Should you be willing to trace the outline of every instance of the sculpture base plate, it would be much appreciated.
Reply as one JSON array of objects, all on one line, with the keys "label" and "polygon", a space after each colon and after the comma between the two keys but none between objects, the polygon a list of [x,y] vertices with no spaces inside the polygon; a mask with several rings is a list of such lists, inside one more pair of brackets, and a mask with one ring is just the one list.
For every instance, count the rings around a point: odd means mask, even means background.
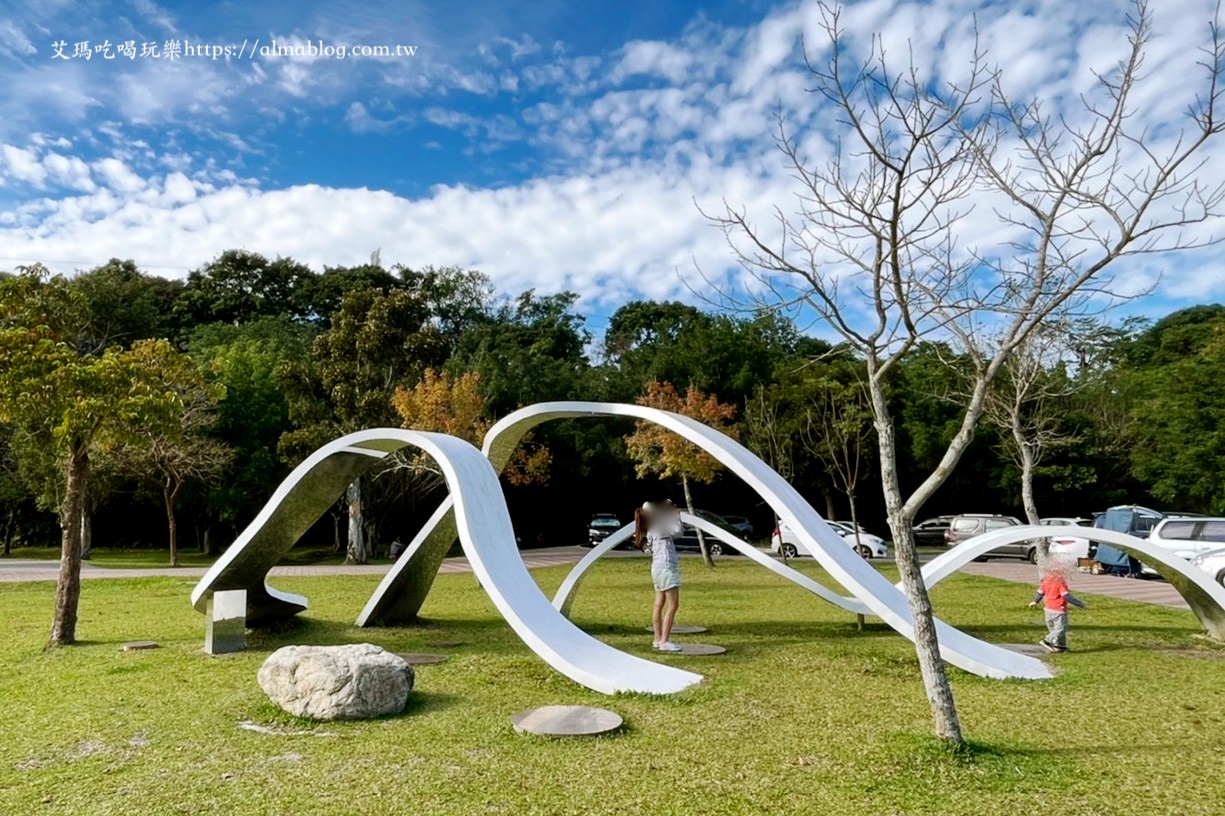
[{"label": "sculpture base plate", "polygon": [[582,706],[546,706],[519,712],[510,718],[516,732],[555,737],[597,736],[615,731],[623,725],[623,718],[617,714],[605,709]]},{"label": "sculpture base plate", "polygon": [[728,650],[722,646],[712,644],[692,643],[677,643],[682,649],[678,652],[667,652],[655,650],[657,653],[666,656],[680,655],[681,656],[709,656],[723,654]]},{"label": "sculpture base plate", "polygon": [[[674,624],[671,630],[671,634],[675,635],[682,634],[700,634],[708,631],[707,627],[696,625]],[[653,632],[653,626],[646,626],[644,631]]]}]

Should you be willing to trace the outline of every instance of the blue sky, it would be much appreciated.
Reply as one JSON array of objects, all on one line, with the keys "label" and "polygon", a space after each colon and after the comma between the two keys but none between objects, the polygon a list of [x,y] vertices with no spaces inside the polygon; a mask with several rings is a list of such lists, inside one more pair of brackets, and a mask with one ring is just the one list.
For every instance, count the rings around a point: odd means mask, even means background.
[{"label": "blue sky", "polygon": [[[837,135],[834,119],[807,90],[799,38],[817,42],[813,4],[792,2],[420,2],[155,2],[151,0],[0,2],[0,217],[0,268],[38,261],[65,273],[119,256],[161,275],[180,276],[228,248],[240,247],[321,265],[359,263],[379,248],[384,263],[455,265],[483,269],[505,292],[575,290],[585,311],[597,316],[632,296],[698,299],[698,269],[717,279],[737,280],[724,239],[698,212],[728,200],[768,223],[773,205],[792,207],[794,186],[770,139],[773,113],[781,110],[819,156]],[[894,54],[911,47],[938,76],[955,77],[971,42],[973,21],[1012,90],[1064,111],[1120,53],[1127,4],[1116,0],[992,2],[973,0],[870,0],[848,4],[848,32],[863,43],[877,31]],[[1225,296],[1225,280],[1212,251],[1122,266],[1116,284],[1122,293],[1138,292],[1161,276],[1160,290],[1127,310],[1154,313]],[[1210,0],[1159,3],[1148,68],[1158,75],[1183,76],[1214,10]],[[413,47],[413,56],[288,57],[254,52],[260,44]],[[1140,98],[1136,116],[1159,130],[1174,122],[1189,98],[1158,92]],[[233,48],[230,57],[165,57],[166,41]],[[1005,245],[1009,237],[990,221],[990,203],[977,208],[972,240]],[[1224,175],[1214,160],[1202,172],[1213,181]],[[139,53],[130,59],[119,48],[128,41]],[[163,56],[139,56],[147,43]]]}]

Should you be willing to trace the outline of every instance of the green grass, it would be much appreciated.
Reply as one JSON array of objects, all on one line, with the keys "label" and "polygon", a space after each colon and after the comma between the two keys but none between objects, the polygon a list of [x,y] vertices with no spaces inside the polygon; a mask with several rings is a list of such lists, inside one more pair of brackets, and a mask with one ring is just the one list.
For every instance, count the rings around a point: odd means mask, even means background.
[{"label": "green grass", "polygon": [[[54,592],[51,583],[0,585],[0,614],[8,634],[0,643],[0,812],[7,814],[375,814],[802,813],[827,814],[1225,813],[1225,649],[1194,636],[1199,629],[1190,613],[1099,597],[1072,620],[1072,652],[1053,659],[1060,676],[1040,683],[989,681],[953,671],[953,684],[971,749],[954,754],[935,743],[911,645],[878,623],[859,634],[849,618],[749,563],[725,558],[714,572],[685,561],[681,620],[711,627],[696,639],[728,646],[720,658],[659,658],[706,674],[706,682],[675,697],[598,696],[550,670],[517,640],[469,575],[441,575],[423,611],[428,625],[359,631],[350,624],[377,583],[377,577],[277,579],[276,586],[309,596],[312,609],[278,632],[250,633],[250,651],[221,658],[202,655],[203,618],[189,608],[190,579],[158,578],[85,582],[77,646],[43,654]],[[463,641],[444,665],[420,667],[410,707],[400,716],[359,723],[308,723],[284,714],[265,699],[254,678],[269,650],[290,643],[373,642],[394,650],[431,651],[438,638]],[[647,573],[641,561],[611,559],[586,580],[574,608],[575,623],[617,647],[649,656]],[[1041,633],[1041,614],[1027,609],[1029,586],[959,575],[934,590],[937,611],[948,621],[996,642],[1033,642]],[[594,740],[553,741],[514,734],[509,715],[545,703],[607,706],[626,718],[624,733]],[[159,650],[121,654],[119,642],[149,638],[163,644]],[[558,567],[533,573],[550,593],[567,570]],[[272,736],[241,729],[243,719],[288,731]]]}]

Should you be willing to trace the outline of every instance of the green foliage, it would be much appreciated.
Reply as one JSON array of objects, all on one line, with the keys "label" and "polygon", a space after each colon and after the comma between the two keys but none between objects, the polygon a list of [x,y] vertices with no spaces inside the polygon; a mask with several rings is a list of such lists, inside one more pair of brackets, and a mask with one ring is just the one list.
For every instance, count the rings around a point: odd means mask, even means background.
[{"label": "green foliage", "polygon": [[453,355],[446,366],[451,373],[477,372],[492,415],[502,416],[521,406],[541,401],[579,398],[588,365],[584,347],[591,338],[583,327],[584,319],[572,311],[578,297],[570,292],[539,297],[529,290],[472,325],[460,335]]},{"label": "green foliage", "polygon": [[1152,494],[1171,508],[1215,514],[1225,514],[1225,400],[1221,397],[1225,381],[1225,308],[1216,308],[1208,319],[1200,320],[1208,310],[1199,310],[1186,321],[1162,322],[1152,329],[1161,336],[1145,365],[1136,371],[1142,395],[1132,409],[1131,437],[1133,441],[1131,460],[1136,477],[1150,486]]},{"label": "green foliage", "polygon": [[422,295],[398,288],[385,294],[375,289],[354,290],[345,296],[339,311],[332,317],[331,327],[314,340],[310,362],[289,362],[278,371],[278,382],[285,392],[294,429],[282,435],[278,449],[287,461],[297,461],[336,435],[370,427],[398,426],[399,422],[389,400],[397,387],[415,385],[427,368],[440,367],[445,360],[446,343],[439,330],[430,324],[429,306]]},{"label": "green foliage", "polygon": [[189,273],[186,285],[174,308],[176,317],[186,325],[221,322],[235,325],[251,321],[260,316],[289,315],[296,318],[308,315],[309,310],[296,295],[298,288],[314,276],[308,268],[288,258],[279,258],[271,262],[260,254],[243,250],[227,250],[198,270]]}]

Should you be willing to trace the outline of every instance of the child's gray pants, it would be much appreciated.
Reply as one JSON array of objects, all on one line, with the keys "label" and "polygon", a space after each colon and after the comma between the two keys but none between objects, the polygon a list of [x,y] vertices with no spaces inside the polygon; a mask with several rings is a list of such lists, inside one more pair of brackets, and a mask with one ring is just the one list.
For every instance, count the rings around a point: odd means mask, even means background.
[{"label": "child's gray pants", "polygon": [[1047,642],[1059,648],[1066,648],[1066,638],[1068,627],[1068,613],[1045,610],[1045,620],[1048,630]]}]

